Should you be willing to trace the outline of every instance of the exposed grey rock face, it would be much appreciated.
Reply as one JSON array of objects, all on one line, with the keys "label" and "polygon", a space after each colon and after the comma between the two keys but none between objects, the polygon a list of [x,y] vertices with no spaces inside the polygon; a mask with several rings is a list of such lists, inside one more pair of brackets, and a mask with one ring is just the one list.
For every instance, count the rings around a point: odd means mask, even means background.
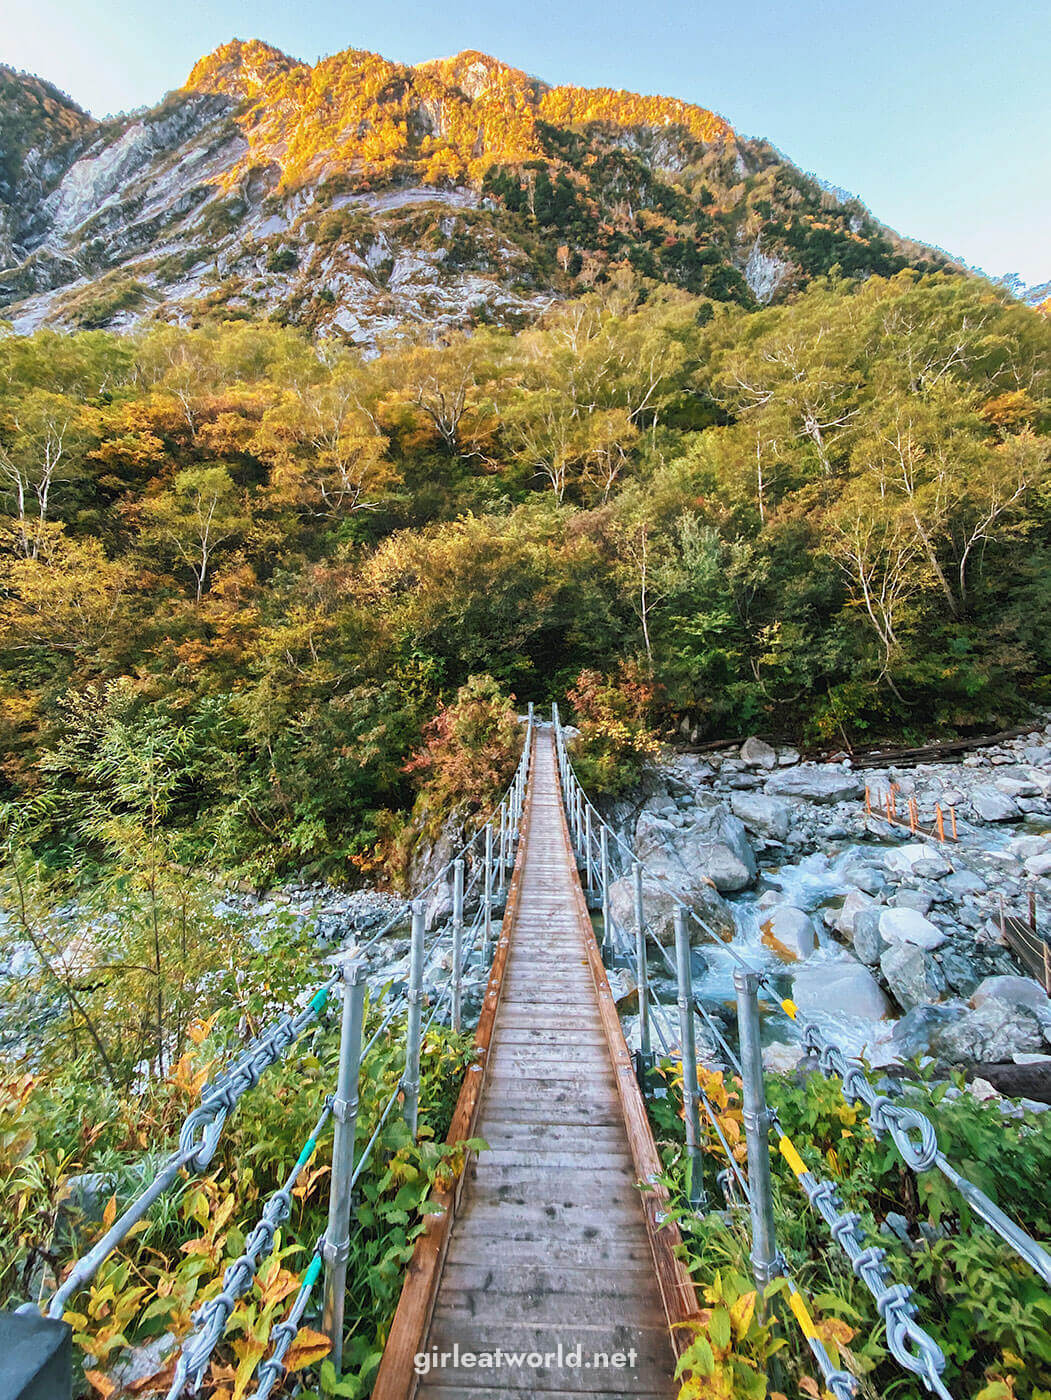
[{"label": "exposed grey rock face", "polygon": [[789,835],[791,810],[788,804],[774,797],[758,793],[734,793],[730,800],[732,810],[750,832],[782,842]]},{"label": "exposed grey rock face", "polygon": [[979,785],[972,789],[970,795],[970,802],[976,816],[984,821],[995,822],[1017,820],[1023,814],[1013,799],[992,785]]},{"label": "exposed grey rock face", "polygon": [[874,905],[869,908],[859,910],[853,922],[852,935],[853,948],[856,955],[868,966],[874,966],[878,964],[882,953],[887,945],[880,932],[881,906]]},{"label": "exposed grey rock face", "polygon": [[945,979],[931,952],[916,944],[902,941],[890,943],[880,955],[880,968],[888,986],[903,1009],[909,1010],[921,1004],[939,1001],[946,988]]},{"label": "exposed grey rock face", "polygon": [[1008,1061],[1017,1053],[1040,1051],[1045,1043],[1040,1023],[1031,1011],[995,997],[989,997],[977,1008],[963,1012],[956,1018],[938,1029],[931,1039],[931,1050],[953,1063],[969,1064],[986,1062],[993,1063]]},{"label": "exposed grey rock face", "polygon": [[771,940],[776,940],[775,951],[780,953],[782,947],[794,959],[801,960],[809,956],[817,947],[817,937],[813,922],[804,911],[786,904],[782,904],[773,908],[761,925],[762,932]]},{"label": "exposed grey rock face", "polygon": [[975,1007],[979,1007],[992,998],[1010,1005],[1030,1010],[1041,1019],[1051,1024],[1051,1000],[1037,981],[1026,977],[1002,975],[984,978],[977,987],[972,998]]},{"label": "exposed grey rock face", "polygon": [[819,804],[830,804],[849,801],[862,798],[865,786],[853,774],[834,766],[825,767],[807,764],[777,772],[769,778],[764,788],[767,793],[780,796],[800,798]]},{"label": "exposed grey rock face", "polygon": [[819,1012],[833,1008],[839,1013],[877,1021],[891,1013],[890,1003],[870,971],[859,962],[845,957],[833,963],[808,962],[801,965],[795,976],[793,984],[793,999],[802,1010]]},{"label": "exposed grey rock face", "polygon": [[720,801],[709,799],[695,821],[681,828],[644,810],[635,827],[635,850],[641,861],[659,876],[665,876],[673,887],[687,892],[709,881],[722,893],[742,890],[753,881],[756,873],[755,857],[741,821]]},{"label": "exposed grey rock face", "polygon": [[897,1050],[905,1058],[927,1054],[930,1050],[932,1038],[958,1018],[964,1008],[959,1003],[919,1005],[910,1010],[895,1024],[892,1034],[892,1039]]},{"label": "exposed grey rock face", "polygon": [[946,934],[916,910],[905,908],[886,908],[880,915],[880,932],[887,943],[906,942],[930,951],[939,947],[946,941]]},{"label": "exposed grey rock face", "polygon": [[[713,886],[698,882],[692,883],[688,889],[677,886],[674,894],[667,886],[645,878],[643,884],[643,906],[644,916],[655,938],[664,946],[674,945],[674,917],[677,904],[676,894],[694,910],[717,937],[730,939],[736,930],[732,911]],[[635,922],[634,883],[630,875],[610,883],[609,892],[611,916],[627,939],[634,938]],[[692,944],[702,944],[710,940],[704,929],[692,919],[687,924]]]},{"label": "exposed grey rock face", "polygon": [[849,941],[853,941],[854,930],[857,917],[862,911],[874,908],[874,901],[871,896],[859,890],[853,890],[848,893],[841,908],[836,916],[834,928]]},{"label": "exposed grey rock face", "polygon": [[752,736],[745,740],[741,747],[740,754],[742,761],[750,767],[772,770],[777,766],[777,753],[772,747],[757,737]]}]

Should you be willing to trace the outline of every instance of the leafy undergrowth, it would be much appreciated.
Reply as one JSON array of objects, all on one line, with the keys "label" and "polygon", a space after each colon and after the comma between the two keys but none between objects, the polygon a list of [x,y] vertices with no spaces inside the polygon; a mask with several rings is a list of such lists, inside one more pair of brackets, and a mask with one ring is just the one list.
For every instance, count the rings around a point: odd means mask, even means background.
[{"label": "leafy undergrowth", "polygon": [[[814,1072],[805,1081],[768,1077],[768,1101],[814,1175],[833,1179],[848,1211],[857,1211],[871,1242],[884,1249],[891,1277],[914,1288],[919,1321],[946,1354],[943,1382],[954,1396],[986,1400],[1048,1400],[1051,1395],[1051,1298],[1034,1272],[977,1219],[937,1170],[914,1177],[903,1165],[890,1139],[875,1139],[862,1113],[843,1099],[839,1084]],[[680,1400],[764,1399],[785,1393],[824,1396],[816,1363],[786,1305],[787,1284],[778,1279],[760,1300],[750,1279],[750,1233],[747,1207],[694,1214],[686,1199],[680,1071],[667,1063],[661,1071],[671,1089],[667,1097],[651,1100],[650,1111],[687,1257],[703,1300],[702,1322],[683,1359]],[[774,1152],[772,1162],[777,1243],[798,1286],[810,1301],[818,1335],[832,1356],[857,1375],[862,1399],[921,1400],[927,1391],[891,1357],[873,1300],[802,1195],[787,1164]],[[1047,1113],[1008,1118],[967,1094],[946,1097],[949,1083],[917,1085],[915,1106],[930,1115],[947,1158],[1039,1241],[1051,1239],[1051,1206],[1046,1189],[1051,1163],[1051,1122]],[[739,1165],[746,1160],[739,1081],[702,1071],[702,1084]],[[716,1174],[727,1167],[726,1157],[702,1112],[706,1187],[711,1205],[724,1205]],[[891,1211],[906,1218],[910,1244],[879,1228]]]},{"label": "leafy undergrowth", "polygon": [[[186,1334],[194,1310],[220,1291],[223,1271],[239,1254],[270,1193],[284,1181],[335,1083],[338,1054],[338,1016],[331,1017],[246,1095],[226,1126],[219,1150],[205,1176],[184,1179],[99,1271],[90,1287],[77,1295],[65,1317],[74,1325],[77,1397],[165,1394],[175,1365],[170,1346],[158,1346],[156,1365],[145,1365],[142,1348],[170,1333]],[[173,1149],[179,1124],[213,1067],[226,1058],[217,1018],[192,1027],[192,1048],[176,1063],[166,1081],[147,1086],[140,1096],[115,1094],[73,1062],[60,1072],[21,1075],[0,1083],[0,1306],[45,1298],[73,1260],[88,1248],[143,1183],[143,1169]],[[415,1237],[424,1226],[426,1199],[436,1178],[456,1167],[463,1151],[443,1143],[470,1050],[468,1040],[432,1027],[422,1055],[420,1133],[415,1144],[396,1109],[382,1127],[355,1201],[348,1275],[344,1377],[336,1393],[353,1398],[368,1395]],[[209,1400],[241,1400],[267,1347],[270,1330],[285,1315],[325,1226],[331,1156],[330,1129],[297,1181],[292,1210],[250,1292],[239,1302],[201,1390]],[[396,1019],[369,1054],[361,1081],[358,1152],[364,1147],[403,1069],[403,1023]],[[306,1385],[329,1348],[309,1314],[288,1358]],[[97,1185],[101,1219],[90,1208],[91,1185]],[[98,1182],[70,1183],[83,1172],[101,1173]],[[132,1354],[141,1364],[128,1370]]]}]

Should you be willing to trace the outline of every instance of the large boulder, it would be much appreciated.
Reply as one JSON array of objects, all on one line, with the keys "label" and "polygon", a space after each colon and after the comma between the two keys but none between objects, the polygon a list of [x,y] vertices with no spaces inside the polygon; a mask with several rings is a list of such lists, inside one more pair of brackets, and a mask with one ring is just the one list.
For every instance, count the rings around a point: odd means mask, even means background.
[{"label": "large boulder", "polygon": [[640,814],[635,830],[635,849],[639,859],[659,877],[664,877],[671,886],[683,892],[711,883],[721,892],[736,892],[751,884],[757,874],[755,856],[742,823],[721,800],[704,799],[697,818],[681,827],[645,811]]},{"label": "large boulder", "polygon": [[1008,975],[986,977],[976,988],[972,996],[973,1006],[978,1007],[993,998],[1030,1011],[1042,1020],[1051,1022],[1051,1000],[1040,984],[1032,978]]},{"label": "large boulder", "polygon": [[939,966],[932,953],[925,948],[910,942],[890,942],[880,956],[880,968],[887,984],[900,1005],[907,1011],[921,1004],[940,1001],[946,989],[946,983]]},{"label": "large boulder", "polygon": [[962,1008],[959,1003],[947,1004],[925,1004],[915,1006],[897,1021],[892,1032],[892,1042],[897,1052],[905,1059],[929,1053],[932,1041],[939,1032],[951,1024],[960,1016]]},{"label": "large boulder", "polygon": [[777,752],[769,745],[757,737],[753,736],[746,739],[741,747],[740,754],[741,759],[748,767],[772,770],[778,765]]},{"label": "large boulder", "polygon": [[854,919],[851,935],[854,953],[864,963],[869,966],[877,965],[883,952],[888,945],[880,933],[880,921],[883,910],[881,906],[874,905],[858,912]]},{"label": "large boulder", "polygon": [[[691,944],[709,942],[711,933],[722,939],[732,938],[737,931],[732,911],[713,886],[697,883],[688,890],[679,887],[673,888],[644,876],[642,889],[644,917],[654,938],[664,946],[672,946],[674,942],[674,917],[681,898],[703,920],[704,928],[691,918],[687,923]],[[621,931],[627,946],[632,946],[635,933],[635,903],[633,878],[629,875],[609,884],[609,896],[611,917]]]},{"label": "large boulder", "polygon": [[934,848],[922,843],[911,843],[887,850],[884,857],[884,862],[887,869],[901,875],[919,874],[926,878],[935,879],[950,875],[952,868],[948,860]]},{"label": "large boulder", "polygon": [[938,949],[946,940],[946,934],[939,928],[915,909],[887,907],[881,913],[879,926],[881,935],[887,943],[904,942],[929,950]]},{"label": "large boulder", "polygon": [[787,838],[790,828],[791,810],[788,804],[774,797],[756,792],[738,792],[733,794],[730,804],[733,812],[753,834],[781,842]]},{"label": "large boulder", "polygon": [[847,954],[833,962],[813,961],[801,965],[793,980],[793,999],[801,1010],[817,1012],[833,1010],[840,1014],[878,1021],[891,1013],[890,1003],[871,972]]},{"label": "large boulder", "polygon": [[999,790],[994,786],[990,784],[974,786],[970,794],[970,801],[974,814],[983,821],[996,822],[1018,820],[1022,814],[1020,809],[1012,798]]},{"label": "large boulder", "polygon": [[859,890],[851,890],[847,895],[834,920],[834,928],[849,941],[853,941],[854,928],[857,917],[864,910],[876,907],[874,899],[869,895]]},{"label": "large boulder", "polygon": [[931,1050],[948,1061],[961,1064],[1000,1063],[1010,1060],[1015,1054],[1040,1051],[1045,1043],[1039,1020],[1030,1010],[990,996],[979,1006],[938,1029],[931,1039]]},{"label": "large boulder", "polygon": [[814,951],[817,945],[817,935],[812,920],[804,911],[786,904],[774,907],[760,926],[763,943],[785,961],[792,962],[804,959]]},{"label": "large boulder", "polygon": [[773,795],[802,799],[819,804],[831,804],[859,799],[863,796],[864,786],[855,775],[839,767],[802,764],[796,767],[775,773],[766,782],[764,791]]}]

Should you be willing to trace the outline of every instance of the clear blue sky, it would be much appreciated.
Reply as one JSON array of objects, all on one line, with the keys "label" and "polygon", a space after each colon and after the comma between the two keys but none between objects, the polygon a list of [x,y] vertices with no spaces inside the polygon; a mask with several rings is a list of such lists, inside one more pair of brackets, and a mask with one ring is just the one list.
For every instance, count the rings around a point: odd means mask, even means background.
[{"label": "clear blue sky", "polygon": [[591,0],[402,0],[361,5],[312,0],[7,0],[0,36],[0,60],[48,78],[97,115],[154,102],[183,81],[195,59],[231,37],[260,37],[307,61],[349,47],[368,48],[398,61],[415,62],[474,47],[551,81],[621,87],[693,100],[721,113],[743,134],[766,137],[804,168],[861,196],[878,217],[901,232],[939,245],[994,274],[1019,273],[1029,283],[1051,279],[1051,14],[1045,0],[760,0]]}]

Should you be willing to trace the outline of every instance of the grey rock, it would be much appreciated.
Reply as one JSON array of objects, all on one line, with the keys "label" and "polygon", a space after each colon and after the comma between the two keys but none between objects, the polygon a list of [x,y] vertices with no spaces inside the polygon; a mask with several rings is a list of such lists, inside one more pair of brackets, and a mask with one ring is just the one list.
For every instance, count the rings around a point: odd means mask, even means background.
[{"label": "grey rock", "polygon": [[891,991],[901,1006],[907,1011],[918,1005],[940,1000],[946,988],[945,980],[936,961],[930,951],[913,943],[901,941],[889,943],[880,956],[880,969]]},{"label": "grey rock", "polygon": [[1005,776],[995,780],[995,787],[1002,793],[1012,798],[1018,798],[1025,797],[1030,798],[1039,796],[1041,791],[1037,784],[1028,779]]},{"label": "grey rock", "polygon": [[722,801],[707,797],[697,819],[687,827],[677,828],[645,812],[639,816],[635,833],[635,849],[641,861],[683,893],[710,882],[721,892],[740,891],[754,880],[756,872],[755,856],[742,823]]},{"label": "grey rock", "polygon": [[1051,851],[1031,856],[1025,860],[1025,868],[1028,875],[1032,877],[1039,878],[1051,875]]},{"label": "grey rock", "polygon": [[923,915],[927,915],[932,907],[933,901],[930,895],[918,889],[901,887],[890,901],[894,907],[911,909]]},{"label": "grey rock", "polygon": [[887,945],[880,932],[880,918],[882,910],[878,905],[859,911],[854,921],[852,933],[853,948],[856,955],[868,966],[874,966],[878,964],[880,957]]},{"label": "grey rock", "polygon": [[950,945],[941,952],[941,971],[948,987],[962,997],[970,997],[981,981],[981,973],[970,956],[959,947]]},{"label": "grey rock", "polygon": [[798,751],[793,748],[789,747],[779,751],[778,756],[778,765],[781,767],[789,767],[799,763],[800,759],[800,755]]},{"label": "grey rock", "polygon": [[[772,910],[760,926],[766,944],[771,945],[774,941],[783,948],[792,960],[801,960],[809,956],[817,946],[816,932],[812,920],[804,911],[789,905],[779,905]],[[780,949],[774,945],[774,951],[780,953]]]},{"label": "grey rock", "polygon": [[969,894],[980,893],[986,890],[987,886],[985,881],[981,877],[969,870],[957,870],[943,880],[943,886],[956,898],[961,898]]},{"label": "grey rock", "polygon": [[1051,749],[1038,745],[1034,745],[1024,748],[1023,757],[1026,763],[1038,767],[1051,763]]},{"label": "grey rock", "polygon": [[860,798],[864,791],[864,784],[853,775],[838,767],[807,764],[775,773],[767,781],[765,788],[768,793],[780,796],[799,798],[819,804],[832,804]]},{"label": "grey rock", "polygon": [[735,793],[730,804],[733,811],[749,831],[783,842],[789,834],[791,810],[787,803],[768,795],[756,793]]},{"label": "grey rock", "polygon": [[741,760],[749,766],[769,770],[773,769],[777,766],[778,760],[776,751],[768,744],[757,737],[753,736],[746,739],[741,747],[740,754]]},{"label": "grey rock", "polygon": [[1015,1007],[1025,1008],[1042,1020],[1051,1020],[1051,1000],[1038,982],[1030,978],[1018,976],[1004,975],[985,978],[977,987],[972,999],[976,1008],[990,999],[996,999]]},{"label": "grey rock", "polygon": [[904,942],[929,950],[937,949],[945,940],[945,934],[929,920],[915,910],[906,908],[886,908],[880,915],[880,932],[887,943]]},{"label": "grey rock", "polygon": [[872,897],[859,890],[851,890],[846,896],[842,906],[835,916],[833,925],[839,933],[852,942],[856,918],[863,911],[875,907]]},{"label": "grey rock", "polygon": [[882,1019],[890,1013],[890,1004],[870,970],[847,955],[834,962],[812,961],[802,964],[796,973],[793,983],[793,998],[801,1009],[809,1011],[827,1011],[830,1007],[842,1014],[874,1020]]},{"label": "grey rock", "polygon": [[991,996],[978,1007],[963,1014],[949,1024],[939,1029],[932,1039],[932,1049],[937,1055],[954,1063],[967,1064],[1006,1062],[1018,1053],[1039,1051],[1044,1043],[1040,1023],[1030,1011]]},{"label": "grey rock", "polygon": [[1020,810],[1012,798],[991,785],[980,785],[971,790],[970,802],[976,816],[983,821],[994,822],[1017,820],[1021,815]]},{"label": "grey rock", "polygon": [[[732,912],[713,885],[694,883],[687,889],[679,889],[676,893],[656,881],[643,878],[643,904],[644,916],[655,938],[666,947],[674,944],[674,917],[678,902],[676,894],[691,907],[718,938],[731,938],[737,932]],[[609,893],[611,914],[623,937],[630,942],[634,939],[635,921],[634,886],[632,878],[628,876],[611,883]],[[687,925],[692,943],[699,944],[710,941],[710,935],[694,920],[689,920]]]},{"label": "grey rock", "polygon": [[896,1050],[906,1059],[929,1053],[932,1039],[943,1028],[954,1022],[965,1008],[958,1004],[921,1004],[914,1007],[898,1020],[892,1031],[892,1040]]}]

